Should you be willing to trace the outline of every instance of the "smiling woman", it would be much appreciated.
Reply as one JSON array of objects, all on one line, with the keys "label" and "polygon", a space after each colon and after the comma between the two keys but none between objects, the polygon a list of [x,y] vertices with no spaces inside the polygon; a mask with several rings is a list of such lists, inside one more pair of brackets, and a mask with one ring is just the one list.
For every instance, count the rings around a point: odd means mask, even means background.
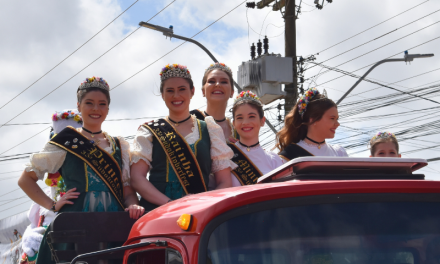
[{"label": "smiling woman", "polygon": [[[143,214],[144,208],[140,207],[137,197],[130,185],[129,176],[130,178],[129,166],[130,160],[129,143],[121,137],[113,137],[102,131],[101,126],[108,114],[110,101],[109,86],[103,78],[93,77],[85,80],[79,87],[77,91],[78,102],[77,106],[82,115],[83,127],[76,129],[70,126],[55,135],[51,139],[39,153],[31,155],[30,162],[19,179],[18,184],[32,200],[44,208],[56,212],[67,212],[71,211],[80,212],[91,212],[128,211],[131,218],[137,219]],[[58,172],[62,175],[66,190],[65,194],[54,201],[45,194],[36,182],[43,179],[45,173],[53,174]],[[49,247],[44,236],[38,254],[37,263],[54,263]]]},{"label": "smiling woman", "polygon": [[233,107],[233,124],[237,132],[240,136],[240,140],[234,144],[232,143],[228,144],[234,152],[234,157],[232,160],[239,166],[232,171],[232,180],[233,186],[238,186],[255,184],[260,177],[283,164],[282,159],[275,153],[264,150],[259,143],[259,132],[261,127],[264,126],[265,120],[263,106],[258,97],[253,93],[249,91],[245,92],[243,91],[236,97]]},{"label": "smiling woman", "polygon": [[209,66],[205,71],[202,81],[202,88],[203,96],[206,97],[207,103],[206,111],[202,112],[198,110],[192,110],[191,113],[196,115],[196,117],[202,120],[207,116],[212,116],[216,122],[222,129],[225,137],[228,142],[237,142],[238,135],[234,129],[230,119],[225,116],[228,100],[233,97],[234,93],[233,84],[234,83],[231,69],[223,63],[216,63]]},{"label": "smiling woman", "polygon": [[[216,123],[212,117],[206,117],[204,121],[197,118],[189,112],[190,101],[195,92],[190,73],[186,67],[178,64],[171,64],[164,67],[161,72],[161,82],[160,89],[163,100],[169,110],[167,118],[150,121],[140,126],[133,142],[131,174],[132,184],[137,192],[142,196],[141,203],[147,210],[151,210],[159,206],[187,195],[208,191],[210,172],[214,175],[213,180],[218,189],[231,187],[230,171],[237,166],[230,160],[233,154],[230,148],[226,145],[222,129]],[[149,172],[149,179],[146,178]]]},{"label": "smiling woman", "polygon": [[285,125],[277,135],[277,146],[281,152],[278,154],[287,161],[295,158],[305,156],[348,156],[344,148],[337,145],[328,144],[325,140],[330,138],[334,138],[336,130],[339,126],[337,105],[331,99],[327,98],[326,93],[322,94],[314,87],[304,92],[304,95],[300,98],[295,106],[285,118]]}]

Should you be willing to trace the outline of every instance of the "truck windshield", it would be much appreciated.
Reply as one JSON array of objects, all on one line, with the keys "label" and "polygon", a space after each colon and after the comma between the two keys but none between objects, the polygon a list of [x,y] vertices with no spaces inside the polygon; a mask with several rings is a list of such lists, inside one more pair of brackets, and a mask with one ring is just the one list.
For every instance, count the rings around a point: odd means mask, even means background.
[{"label": "truck windshield", "polygon": [[440,264],[440,204],[433,202],[390,202],[376,203],[353,203],[323,204],[280,208],[261,211],[238,216],[221,223],[210,235],[206,255],[208,264],[242,264],[246,263],[261,264]]}]

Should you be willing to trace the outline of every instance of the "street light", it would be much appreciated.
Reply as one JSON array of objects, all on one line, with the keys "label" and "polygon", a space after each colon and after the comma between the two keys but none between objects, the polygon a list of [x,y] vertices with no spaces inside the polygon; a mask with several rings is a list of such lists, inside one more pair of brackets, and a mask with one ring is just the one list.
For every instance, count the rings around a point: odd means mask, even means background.
[{"label": "street light", "polygon": [[[144,22],[140,21],[139,26],[140,26],[158,31],[163,33],[166,37],[170,37],[170,39],[173,37],[179,39],[195,44],[205,51],[210,57],[214,62],[218,62],[218,61],[210,51],[200,43],[196,41],[193,39],[174,34],[172,25],[168,28],[163,27],[151,24]],[[266,123],[272,131],[276,134],[277,132],[270,122],[266,119]],[[237,88],[238,92],[242,92],[242,88],[234,81],[234,86]]]},{"label": "street light", "polygon": [[359,84],[373,69],[381,64],[388,62],[396,62],[401,61],[410,62],[414,60],[416,58],[425,58],[432,57],[435,55],[433,54],[408,54],[408,51],[404,51],[404,58],[398,59],[388,59],[382,60],[376,63],[361,77],[356,82],[337,102],[336,105],[339,105],[340,102]]}]

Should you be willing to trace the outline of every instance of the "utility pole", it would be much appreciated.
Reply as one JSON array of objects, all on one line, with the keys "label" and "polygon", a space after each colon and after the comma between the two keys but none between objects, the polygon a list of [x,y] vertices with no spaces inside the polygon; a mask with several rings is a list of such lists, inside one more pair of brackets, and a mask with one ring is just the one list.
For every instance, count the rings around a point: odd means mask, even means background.
[{"label": "utility pole", "polygon": [[293,83],[285,85],[285,90],[286,94],[284,108],[286,116],[290,112],[296,103],[298,95],[297,78],[297,66],[296,43],[296,9],[295,0],[285,0],[288,2],[285,6],[284,18],[285,20],[285,57],[291,57],[293,65]]}]

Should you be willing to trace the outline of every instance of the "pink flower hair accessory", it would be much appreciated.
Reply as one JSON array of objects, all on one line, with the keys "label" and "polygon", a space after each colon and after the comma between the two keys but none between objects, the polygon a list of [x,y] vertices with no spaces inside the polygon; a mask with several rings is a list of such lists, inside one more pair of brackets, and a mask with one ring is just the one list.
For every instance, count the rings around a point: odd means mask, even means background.
[{"label": "pink flower hair accessory", "polygon": [[259,97],[255,94],[252,92],[248,90],[249,91],[245,91],[239,92],[241,93],[237,95],[234,101],[234,105],[243,100],[247,99],[255,101],[261,104],[262,104]]},{"label": "pink flower hair accessory", "polygon": [[[305,111],[306,113],[307,106],[314,97],[318,94],[320,94],[320,93],[317,88],[313,87],[304,92],[304,93],[300,98],[298,101],[297,105],[300,116],[303,118]],[[327,93],[326,95],[325,89],[323,94],[327,99]]]}]

